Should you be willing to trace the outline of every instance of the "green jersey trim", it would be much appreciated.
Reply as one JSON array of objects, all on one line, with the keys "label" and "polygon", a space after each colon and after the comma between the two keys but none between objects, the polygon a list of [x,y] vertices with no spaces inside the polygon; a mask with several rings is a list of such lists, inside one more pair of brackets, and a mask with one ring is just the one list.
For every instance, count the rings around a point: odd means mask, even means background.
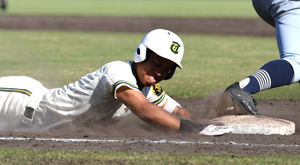
[{"label": "green jersey trim", "polygon": [[0,86],[0,91],[7,92],[16,92],[21,93],[26,95],[31,96],[32,92],[29,91],[25,89],[10,88],[1,88]]},{"label": "green jersey trim", "polygon": [[113,92],[115,92],[115,90],[118,86],[126,84],[127,85],[133,88],[138,89],[138,87],[126,81],[121,80],[119,81],[118,81],[114,84],[113,88]]},{"label": "green jersey trim", "polygon": [[152,102],[153,104],[158,105],[159,104],[164,100],[165,96],[165,91],[163,91],[162,95],[155,101]]}]

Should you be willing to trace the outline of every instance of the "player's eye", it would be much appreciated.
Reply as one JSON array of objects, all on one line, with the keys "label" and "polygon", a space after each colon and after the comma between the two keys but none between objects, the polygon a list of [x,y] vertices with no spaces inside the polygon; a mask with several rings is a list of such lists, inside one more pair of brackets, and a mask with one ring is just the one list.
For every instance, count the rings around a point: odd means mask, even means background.
[{"label": "player's eye", "polygon": [[153,60],[154,65],[157,67],[161,67],[161,63],[157,60]]}]

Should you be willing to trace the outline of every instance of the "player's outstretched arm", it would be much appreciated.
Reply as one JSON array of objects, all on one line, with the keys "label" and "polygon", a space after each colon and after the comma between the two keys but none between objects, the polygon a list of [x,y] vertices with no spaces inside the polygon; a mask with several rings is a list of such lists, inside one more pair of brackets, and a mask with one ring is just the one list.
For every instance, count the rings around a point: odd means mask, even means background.
[{"label": "player's outstretched arm", "polygon": [[228,132],[232,131],[231,128],[209,125],[209,126],[197,124],[189,120],[178,119],[160,107],[156,105],[149,102],[144,96],[141,92],[131,89],[125,86],[118,88],[116,94],[118,99],[122,102],[135,114],[140,118],[145,121],[149,123],[156,123],[168,127],[172,129],[180,132],[191,133],[198,133],[206,135],[221,135]]},{"label": "player's outstretched arm", "polygon": [[149,123],[156,123],[170,128],[178,131],[180,127],[180,120],[164,110],[160,107],[156,105],[149,102],[141,92],[137,91],[136,91],[125,86],[124,86],[117,89],[116,94],[117,98],[122,102],[136,115],[143,120]]}]

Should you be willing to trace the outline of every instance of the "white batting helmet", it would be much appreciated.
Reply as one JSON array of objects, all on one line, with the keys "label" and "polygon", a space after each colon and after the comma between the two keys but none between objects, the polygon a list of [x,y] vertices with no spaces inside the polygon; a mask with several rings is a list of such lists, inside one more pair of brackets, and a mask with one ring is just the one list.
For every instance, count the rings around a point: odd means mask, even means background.
[{"label": "white batting helmet", "polygon": [[[151,50],[157,54],[158,55],[162,57],[172,61],[181,69],[183,69],[181,62],[184,52],[184,46],[182,40],[174,33],[168,30],[162,29],[157,29],[150,32],[146,35],[145,36],[138,46],[134,54],[134,62],[138,63],[142,62],[146,60],[146,56],[147,48]],[[166,76],[165,80],[169,79],[174,75],[176,67]]]}]

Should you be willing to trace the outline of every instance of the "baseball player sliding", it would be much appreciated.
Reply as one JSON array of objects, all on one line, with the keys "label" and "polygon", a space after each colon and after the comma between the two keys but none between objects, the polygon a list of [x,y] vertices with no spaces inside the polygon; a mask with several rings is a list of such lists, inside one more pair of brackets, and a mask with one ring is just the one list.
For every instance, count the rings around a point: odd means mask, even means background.
[{"label": "baseball player sliding", "polygon": [[253,94],[257,93],[264,90],[274,88],[299,82],[300,78],[300,7],[300,0],[252,0],[253,6],[260,17],[267,23],[276,28],[276,33],[277,43],[280,55],[280,59],[271,61],[267,63],[254,73],[246,78],[229,86],[225,91],[231,95],[235,101],[242,106],[246,114],[259,115],[255,100],[252,98]]},{"label": "baseball player sliding", "polygon": [[[230,127],[214,126],[210,125],[204,129],[204,126],[193,122],[193,116],[180,106],[175,100],[168,96],[159,84],[160,81],[171,79],[173,76],[177,67],[182,69],[181,61],[184,53],[184,46],[182,40],[174,33],[168,30],[161,29],[157,29],[150,32],[144,37],[134,53],[134,60],[126,62],[118,61],[114,61],[106,64],[99,69],[92,73],[87,74],[75,82],[65,86],[48,90],[40,82],[28,77],[4,77],[0,78],[0,115],[1,129],[13,131],[28,129],[39,130],[45,131],[59,127],[73,127],[92,122],[99,124],[111,124],[121,120],[132,112],[146,122],[161,125],[180,132],[184,132],[199,133],[207,135],[220,135],[232,131]],[[191,120],[183,120],[181,117],[189,118]]]}]

